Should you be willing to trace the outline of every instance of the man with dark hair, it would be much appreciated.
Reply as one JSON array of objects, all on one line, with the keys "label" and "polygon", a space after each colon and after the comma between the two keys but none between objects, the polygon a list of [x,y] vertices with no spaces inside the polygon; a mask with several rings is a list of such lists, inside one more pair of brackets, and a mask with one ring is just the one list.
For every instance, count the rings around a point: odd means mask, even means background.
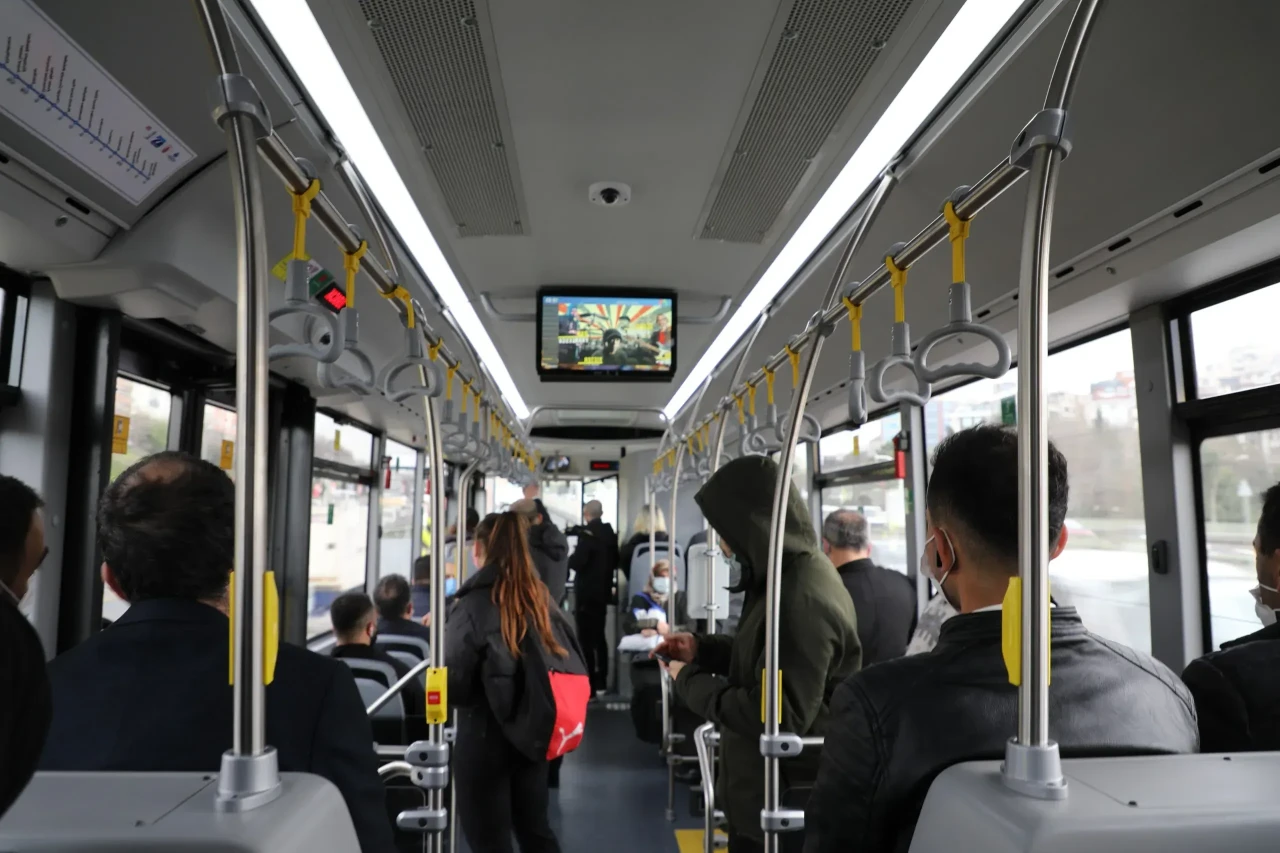
[{"label": "man with dark hair", "polygon": [[[234,485],[217,466],[184,453],[162,452],[135,463],[108,486],[98,505],[98,544],[103,556],[102,581],[131,606],[113,625],[56,658],[50,665],[55,714],[40,766],[47,770],[156,771],[218,771],[223,753],[232,747],[233,708],[229,671],[228,583],[234,560]],[[345,799],[364,853],[394,849],[372,741],[372,729],[350,670],[341,663],[288,644],[280,644],[273,680],[266,686],[266,742],[277,750],[280,770],[316,773],[334,783]]]},{"label": "man with dark hair", "polygon": [[[390,654],[374,641],[376,617],[374,604],[366,593],[353,591],[345,593],[334,600],[330,607],[330,615],[336,642],[330,654],[337,659],[354,658],[378,661],[392,666],[398,680],[404,678],[412,670],[408,664]],[[402,691],[407,716],[422,716],[425,712],[425,677],[409,682]]]},{"label": "man with dark hair", "polygon": [[379,616],[376,629],[378,634],[419,637],[429,643],[431,639],[430,629],[432,614],[427,612],[420,621],[414,621],[414,607],[409,583],[403,575],[391,574],[381,578],[375,589],[374,600]]},{"label": "man with dark hair", "polygon": [[603,505],[599,500],[590,500],[583,507],[584,526],[579,529],[576,547],[566,566],[574,572],[574,586],[575,618],[578,637],[583,649],[592,687],[598,697],[607,691],[611,650],[605,636],[607,609],[614,597],[613,589],[618,559],[618,541],[612,526],[602,521]]},{"label": "man with dark hair", "polygon": [[916,625],[916,585],[900,572],[878,566],[871,559],[871,545],[866,517],[852,510],[840,509],[828,515],[822,527],[822,549],[835,566],[854,603],[857,629],[862,649],[864,667],[903,655]]},{"label": "man with dark hair", "polygon": [[[928,653],[887,661],[859,672],[836,689],[817,781],[806,810],[805,853],[857,850],[907,850],[923,801],[935,775],[956,762],[1003,758],[1006,743],[1016,730],[1018,698],[1002,655],[1002,603],[1011,580],[1019,575],[1017,432],[989,424],[955,433],[937,447],[926,502],[927,537],[919,568],[960,613],[942,624],[937,646]],[[1189,692],[1164,665],[1149,656],[1088,633],[1074,608],[1055,607],[1050,627],[1052,734],[1064,756],[1189,753],[1197,750],[1195,714]],[[1068,501],[1067,463],[1050,443],[1048,481],[1050,560],[1068,544],[1064,524]]]},{"label": "man with dark hair", "polygon": [[43,520],[39,511],[42,501],[30,487],[15,478],[0,475],[0,548],[0,817],[4,814],[28,783],[35,770],[48,730],[52,711],[44,651],[38,634],[19,609],[19,603],[26,593],[32,576],[49,551],[45,545]]},{"label": "man with dark hair", "polygon": [[1266,490],[1253,544],[1257,585],[1250,591],[1255,601],[1255,611],[1263,627],[1258,631],[1223,644],[1220,650],[1189,663],[1182,675],[1194,698],[1197,709],[1202,752],[1270,751],[1280,750],[1280,622],[1277,618],[1280,607],[1280,483]]}]

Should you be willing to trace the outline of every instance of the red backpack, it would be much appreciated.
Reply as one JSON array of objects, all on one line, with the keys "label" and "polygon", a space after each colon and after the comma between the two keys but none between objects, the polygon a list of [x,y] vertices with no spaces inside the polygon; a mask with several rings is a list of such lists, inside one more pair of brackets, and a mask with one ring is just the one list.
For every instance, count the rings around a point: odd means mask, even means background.
[{"label": "red backpack", "polygon": [[527,633],[521,650],[522,689],[515,713],[504,724],[504,732],[511,743],[530,760],[554,760],[576,749],[582,741],[591,691],[589,676],[577,639],[567,619],[559,609],[552,609],[550,623],[555,639],[568,653],[563,659],[545,650],[533,629]]}]

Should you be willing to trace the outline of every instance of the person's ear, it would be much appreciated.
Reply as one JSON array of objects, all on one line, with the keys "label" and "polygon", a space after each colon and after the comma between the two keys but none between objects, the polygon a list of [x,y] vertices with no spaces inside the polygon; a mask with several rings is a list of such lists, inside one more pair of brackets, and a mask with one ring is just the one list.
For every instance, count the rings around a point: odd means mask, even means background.
[{"label": "person's ear", "polygon": [[1049,556],[1049,560],[1053,560],[1059,556],[1065,548],[1068,541],[1068,528],[1063,524],[1056,542],[1051,549]]},{"label": "person's ear", "polygon": [[952,541],[947,533],[940,528],[936,528],[933,541],[935,556],[935,567],[945,572],[951,572],[957,570],[957,555]]},{"label": "person's ear", "polygon": [[414,608],[412,600],[408,604],[405,611],[404,618],[411,618],[414,613]]},{"label": "person's ear", "polygon": [[375,619],[369,619],[365,624],[365,633],[367,638],[372,642],[375,630]]},{"label": "person's ear", "polygon": [[122,600],[129,601],[123,592],[114,572],[105,561],[101,564],[100,573],[104,585],[108,588],[118,597]]}]

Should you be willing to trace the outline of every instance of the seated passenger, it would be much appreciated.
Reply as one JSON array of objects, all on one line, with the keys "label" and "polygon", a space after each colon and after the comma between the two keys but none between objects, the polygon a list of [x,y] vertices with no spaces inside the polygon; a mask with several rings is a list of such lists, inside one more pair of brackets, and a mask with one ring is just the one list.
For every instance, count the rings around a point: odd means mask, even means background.
[{"label": "seated passenger", "polygon": [[622,627],[624,635],[639,634],[644,637],[665,636],[670,632],[673,624],[682,624],[685,619],[685,590],[677,590],[674,603],[670,601],[671,578],[670,563],[666,560],[657,560],[654,565],[644,589],[631,599],[629,607],[622,617]]},{"label": "seated passenger", "polygon": [[[685,595],[683,590],[677,591],[675,606],[670,606],[670,563],[664,559],[655,563],[643,591],[633,597],[621,617],[621,628],[624,635],[617,648],[625,660],[630,659],[631,688],[630,711],[636,736],[643,741],[660,745],[663,728],[661,674],[658,661],[650,658],[648,653],[678,625],[684,621]],[[673,693],[673,717],[685,708]],[[689,718],[694,715],[684,711]],[[694,727],[703,721],[697,720]]]},{"label": "seated passenger", "polygon": [[1277,617],[1280,606],[1280,483],[1266,490],[1253,544],[1258,585],[1252,589],[1257,616],[1264,627],[1260,630],[1222,645],[1222,649],[1189,663],[1182,676],[1193,696],[1198,713],[1202,752],[1280,751],[1280,622]]},{"label": "seated passenger", "polygon": [[404,576],[397,574],[383,576],[375,588],[374,600],[379,616],[377,627],[377,634],[421,637],[429,643],[431,639],[430,629],[432,614],[428,612],[418,621],[413,619],[414,609],[409,583]]},{"label": "seated passenger", "polygon": [[[364,592],[350,592],[337,597],[329,609],[336,642],[330,654],[336,658],[354,658],[377,661],[388,664],[394,669],[397,679],[401,679],[410,673],[412,668],[405,662],[393,656],[373,641],[376,618],[372,600]],[[425,676],[411,681],[402,689],[406,715],[422,716],[425,712]]]},{"label": "seated passenger", "polygon": [[44,650],[37,632],[19,609],[19,603],[26,594],[30,580],[48,552],[45,545],[43,521],[39,509],[43,503],[32,489],[16,478],[0,475],[0,546],[0,722],[0,818],[6,812],[31,779],[44,744],[52,713]]},{"label": "seated passenger", "polygon": [[[99,503],[97,520],[103,582],[131,606],[112,626],[55,658],[49,666],[55,714],[40,764],[43,770],[158,771],[217,772],[223,753],[232,747],[233,712],[229,668],[228,584],[234,558],[234,485],[217,466],[184,453],[163,452],[138,461],[109,485]],[[368,717],[349,668],[339,662],[288,644],[280,644],[273,682],[266,687],[266,743],[277,750],[280,770],[314,773],[333,781],[345,799],[364,853],[394,850]]]},{"label": "seated passenger", "polygon": [[[907,851],[932,778],[949,766],[964,761],[1001,758],[1017,727],[1018,689],[1010,684],[1001,649],[1003,600],[1010,580],[1019,572],[1017,434],[1011,429],[987,425],[961,431],[945,439],[936,450],[926,501],[927,535],[920,566],[960,613],[944,623],[932,652],[884,662],[852,676],[835,691],[817,782],[806,810],[805,853]],[[1154,658],[1089,633],[1074,608],[1055,607],[1051,616],[1050,734],[1064,757],[1196,752],[1198,738],[1191,696],[1174,674]],[[1068,502],[1067,462],[1050,443],[1048,486],[1050,559],[1059,555],[1068,541],[1064,523]]]},{"label": "seated passenger", "polygon": [[916,624],[916,585],[900,572],[878,566],[872,561],[867,519],[862,514],[848,509],[839,509],[828,515],[822,527],[822,549],[836,567],[854,603],[859,638],[862,648],[864,668],[879,662],[903,656]]}]

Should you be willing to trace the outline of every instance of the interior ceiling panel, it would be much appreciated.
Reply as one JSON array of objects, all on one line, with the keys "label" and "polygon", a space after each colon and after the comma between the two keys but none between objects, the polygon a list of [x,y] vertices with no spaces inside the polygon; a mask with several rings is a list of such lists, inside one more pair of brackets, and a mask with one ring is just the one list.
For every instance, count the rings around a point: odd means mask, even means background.
[{"label": "interior ceiling panel", "polygon": [[420,143],[422,151],[433,172],[460,237],[521,235],[525,233],[517,180],[512,170],[505,132],[505,109],[496,97],[475,2],[468,0],[425,2],[418,0],[360,0],[360,5]]},{"label": "interior ceiling panel", "polygon": [[772,229],[810,173],[819,153],[911,5],[911,0],[868,0],[854,4],[845,0],[795,0],[741,134],[733,143],[724,177],[712,191],[714,199],[699,231],[699,238],[759,244]]}]

